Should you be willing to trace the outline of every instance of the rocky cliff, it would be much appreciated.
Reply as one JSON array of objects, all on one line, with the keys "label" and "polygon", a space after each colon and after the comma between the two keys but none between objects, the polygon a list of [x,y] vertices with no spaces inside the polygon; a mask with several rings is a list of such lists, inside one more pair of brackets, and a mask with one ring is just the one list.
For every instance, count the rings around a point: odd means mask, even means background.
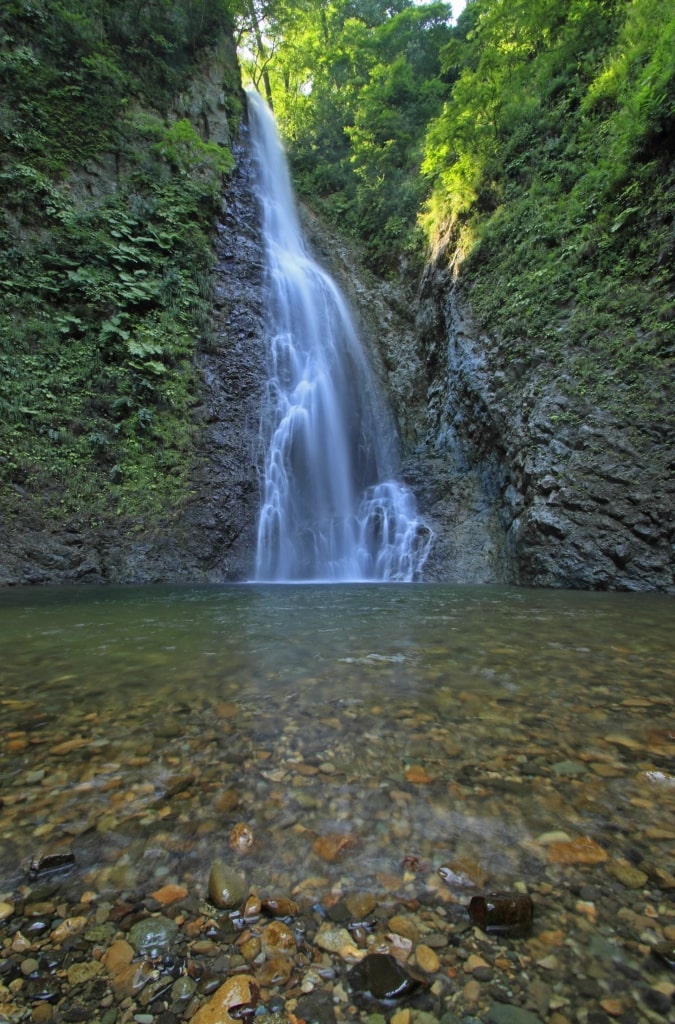
[{"label": "rocky cliff", "polygon": [[[673,515],[675,491],[672,437],[657,412],[645,422],[622,423],[607,411],[588,403],[568,366],[553,366],[544,351],[513,362],[499,338],[483,332],[472,319],[469,288],[447,250],[438,252],[418,281],[395,285],[378,281],[363,271],[356,256],[307,211],[305,221],[315,252],[338,278],[353,306],[382,386],[389,396],[399,428],[402,471],[436,537],[425,578],[462,583],[513,583],[537,586],[673,591]],[[0,583],[220,581],[246,579],[252,572],[258,500],[258,421],[265,390],[265,355],[262,300],[262,251],[245,125],[233,150],[237,163],[225,186],[222,215],[214,233],[215,294],[212,337],[198,341],[194,359],[198,388],[191,413],[192,465],[183,501],[158,523],[124,517],[97,526],[83,518],[67,528],[18,516],[0,536]],[[232,139],[213,67],[204,67],[203,82],[180,99],[176,114],[189,116],[207,138]],[[105,169],[97,169],[96,189],[105,188]]]},{"label": "rocky cliff", "polygon": [[[216,582],[250,577],[253,563],[258,496],[257,461],[259,411],[263,397],[265,374],[261,287],[262,253],[256,202],[251,187],[246,125],[230,125],[222,82],[232,59],[230,43],[207,54],[190,88],[176,100],[174,118],[189,117],[204,139],[230,145],[237,162],[224,183],[221,214],[213,230],[213,328],[197,339],[193,362],[195,381],[189,428],[191,441],[185,487],[179,500],[161,516],[126,515],[111,506],[109,516],[92,515],[86,508],[64,524],[58,515],[45,516],[29,494],[15,487],[2,498],[9,507],[0,536],[0,585],[61,583],[130,582]],[[72,173],[71,191],[87,202],[100,200],[116,188],[120,167],[113,158],[92,163]]]},{"label": "rocky cliff", "polygon": [[468,285],[448,250],[439,251],[427,266],[415,290],[378,282],[361,270],[353,253],[326,236],[313,217],[306,219],[315,248],[339,278],[359,316],[361,327],[376,361],[399,423],[402,473],[417,495],[419,506],[435,533],[434,547],[425,570],[425,579],[463,583],[499,583],[588,589],[673,590],[675,562],[673,557],[675,492],[673,435],[669,427],[667,395],[660,396],[651,414],[627,423],[587,400],[569,365],[552,365],[544,351],[533,351],[529,360],[512,361],[500,338],[483,333],[472,318]]}]

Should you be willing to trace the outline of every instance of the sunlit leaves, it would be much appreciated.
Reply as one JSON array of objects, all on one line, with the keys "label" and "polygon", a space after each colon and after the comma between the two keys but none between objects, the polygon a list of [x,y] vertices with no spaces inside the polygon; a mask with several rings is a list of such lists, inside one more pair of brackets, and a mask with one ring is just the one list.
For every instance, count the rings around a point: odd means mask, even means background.
[{"label": "sunlit leaves", "polygon": [[392,269],[402,251],[416,239],[416,216],[425,186],[419,175],[422,139],[427,121],[439,111],[446,88],[440,77],[439,51],[450,38],[450,7],[442,2],[416,6],[409,0],[387,3],[382,0],[307,0],[297,5],[285,0],[255,7],[257,27],[267,32],[262,51],[256,42],[251,13],[247,17],[249,47],[255,49],[256,82],[261,82],[263,63],[270,83],[276,117],[287,141],[298,188],[345,228],[365,240],[367,259],[383,273]]}]

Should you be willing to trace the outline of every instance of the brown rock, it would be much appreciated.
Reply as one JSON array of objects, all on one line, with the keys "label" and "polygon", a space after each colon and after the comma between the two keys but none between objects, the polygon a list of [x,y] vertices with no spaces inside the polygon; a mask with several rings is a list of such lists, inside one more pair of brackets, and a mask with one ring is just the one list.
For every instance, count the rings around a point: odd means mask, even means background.
[{"label": "brown rock", "polygon": [[601,1000],[600,1005],[605,1012],[610,1016],[615,1017],[621,1017],[625,1008],[623,1003],[620,999],[608,997]]},{"label": "brown rock", "polygon": [[88,745],[89,741],[79,736],[78,736],[70,740],[65,741],[50,748],[49,753],[58,756],[63,756],[83,747]]},{"label": "brown rock", "polygon": [[183,886],[172,884],[167,884],[151,894],[152,898],[164,906],[166,906],[185,898],[188,894],[188,890]]},{"label": "brown rock", "polygon": [[436,973],[440,968],[440,960],[436,952],[430,947],[424,944],[421,944],[416,947],[415,954],[417,964],[422,970],[429,974]]},{"label": "brown rock", "polygon": [[368,917],[377,905],[377,900],[375,896],[369,893],[354,893],[345,897],[345,904],[350,914],[354,920],[362,920]]},{"label": "brown rock", "polygon": [[423,766],[419,765],[410,765],[405,772],[405,778],[409,783],[424,785],[432,782],[432,778],[427,773]]},{"label": "brown rock", "polygon": [[57,944],[59,944],[82,931],[89,919],[85,916],[77,916],[64,919],[52,932],[50,936],[50,940]]},{"label": "brown rock", "polygon": [[464,963],[463,967],[463,971],[468,974],[472,974],[477,971],[490,967],[486,960],[477,954],[471,954]]},{"label": "brown rock", "polygon": [[221,813],[227,813],[235,809],[239,803],[239,798],[235,790],[229,789],[220,794],[217,799],[215,805],[217,810]]},{"label": "brown rock", "polygon": [[240,1024],[242,1016],[231,1016],[229,1011],[237,1007],[249,1007],[253,1010],[259,1001],[259,989],[256,981],[251,975],[243,974],[230,977],[201,1008],[191,1019],[191,1024]]},{"label": "brown rock", "polygon": [[113,942],[105,954],[102,961],[107,970],[112,974],[127,966],[132,962],[134,955],[133,947],[127,941],[119,939]]},{"label": "brown rock", "polygon": [[254,846],[254,837],[252,829],[246,823],[237,823],[231,830],[229,836],[229,845],[232,850],[240,855],[245,855],[251,852]]},{"label": "brown rock", "polygon": [[594,864],[606,862],[609,858],[605,850],[590,837],[584,836],[569,842],[553,842],[548,848],[548,858],[550,863],[571,864],[575,863],[586,864]]},{"label": "brown rock", "polygon": [[54,1009],[51,1005],[44,1003],[35,1006],[32,1012],[31,1019],[31,1024],[50,1024],[54,1016]]},{"label": "brown rock", "polygon": [[299,909],[298,904],[292,899],[285,897],[274,897],[261,900],[261,906],[264,911],[271,916],[278,917],[293,917],[297,916]]},{"label": "brown rock", "polygon": [[417,943],[419,936],[418,929],[412,920],[402,915],[395,915],[387,921],[387,926],[389,931],[402,936],[408,939],[413,943]]},{"label": "brown rock", "polygon": [[473,885],[482,888],[487,881],[488,877],[486,872],[479,863],[469,857],[459,857],[448,863],[441,866],[438,870],[440,876],[448,885],[463,886]]},{"label": "brown rock", "polygon": [[293,956],[296,951],[296,943],[294,934],[289,927],[280,921],[273,921],[262,930],[261,937],[261,944],[262,950],[267,958],[278,956]]},{"label": "brown rock", "polygon": [[346,851],[355,847],[358,843],[357,838],[350,834],[332,834],[317,837],[312,846],[312,851],[326,861],[333,862],[339,859]]},{"label": "brown rock", "polygon": [[119,1001],[135,996],[140,992],[152,976],[153,972],[152,964],[148,962],[137,962],[121,968],[110,976],[110,986],[115,997]]},{"label": "brown rock", "polygon": [[266,988],[275,985],[279,986],[284,984],[289,980],[293,967],[293,962],[290,958],[277,956],[271,958],[264,963],[256,973],[256,977],[260,985]]}]

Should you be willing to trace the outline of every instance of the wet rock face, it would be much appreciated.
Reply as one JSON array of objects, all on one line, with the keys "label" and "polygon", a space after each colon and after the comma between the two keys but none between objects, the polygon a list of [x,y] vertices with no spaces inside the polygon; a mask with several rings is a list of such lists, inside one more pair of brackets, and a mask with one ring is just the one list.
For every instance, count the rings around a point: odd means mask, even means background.
[{"label": "wet rock face", "polygon": [[552,369],[544,352],[534,350],[527,363],[511,360],[496,338],[483,335],[472,320],[464,287],[446,270],[431,264],[424,273],[417,304],[416,321],[420,351],[424,354],[427,384],[425,409],[417,414],[420,431],[417,448],[411,455],[411,480],[423,510],[436,530],[437,542],[428,563],[427,577],[473,583],[489,581],[585,589],[674,590],[674,566],[670,534],[675,495],[667,443],[658,424],[620,422],[608,412],[587,402],[564,369]]},{"label": "wet rock face", "polygon": [[259,456],[259,421],[265,386],[267,361],[265,341],[262,289],[263,259],[256,199],[251,190],[251,165],[244,141],[225,198],[223,215],[216,240],[216,300],[214,314],[217,341],[213,348],[201,347],[195,358],[201,382],[200,404],[195,412],[197,439],[193,477],[193,497],[182,526],[188,550],[181,551],[188,574],[213,581],[248,578],[252,574],[259,498],[258,468]]},{"label": "wet rock face", "polygon": [[[350,304],[376,376],[391,404],[398,432],[401,461],[399,476],[414,491],[420,511],[435,533],[434,543],[424,569],[424,580],[466,583],[493,583],[513,580],[497,498],[504,488],[505,473],[496,437],[476,453],[442,416],[449,384],[448,333],[442,302],[447,284],[445,275],[428,267],[421,296],[402,279],[398,282],[380,281],[363,271],[354,252],[330,234],[310,211],[305,211],[303,226],[316,256],[337,280]],[[476,418],[476,424],[487,424],[479,401],[462,415]]]}]

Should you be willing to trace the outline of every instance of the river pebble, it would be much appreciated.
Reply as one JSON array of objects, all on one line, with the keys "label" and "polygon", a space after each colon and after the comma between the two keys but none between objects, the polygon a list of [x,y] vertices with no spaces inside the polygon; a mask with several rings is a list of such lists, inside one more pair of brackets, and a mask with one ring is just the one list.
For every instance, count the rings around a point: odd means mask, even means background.
[{"label": "river pebble", "polygon": [[[150,1024],[229,1024],[232,1020],[273,1024],[601,1024],[675,1020],[675,832],[672,676],[644,651],[638,689],[622,687],[635,655],[608,641],[602,652],[603,676],[566,640],[528,649],[532,672],[551,686],[521,694],[524,634],[483,656],[476,636],[465,658],[472,678],[455,686],[458,653],[447,652],[447,623],[414,664],[370,658],[371,650],[323,665],[308,641],[301,682],[290,682],[271,654],[264,690],[251,673],[245,649],[229,651],[227,663],[200,662],[201,689],[192,670],[160,657],[154,687],[138,688],[139,673],[116,663],[116,677],[101,697],[84,702],[65,678],[67,667],[25,653],[21,672],[4,679],[0,757],[3,774],[0,844],[0,1020],[27,1024]],[[45,693],[34,694],[28,684],[39,669],[51,682]]]}]

